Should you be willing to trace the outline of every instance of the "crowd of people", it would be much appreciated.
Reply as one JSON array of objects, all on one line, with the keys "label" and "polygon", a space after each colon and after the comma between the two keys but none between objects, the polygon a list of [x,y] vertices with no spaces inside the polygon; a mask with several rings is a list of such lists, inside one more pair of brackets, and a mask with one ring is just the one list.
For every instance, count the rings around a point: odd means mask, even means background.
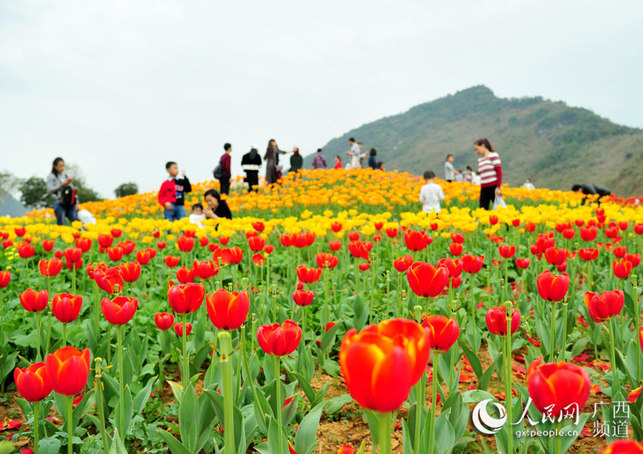
[{"label": "crowd of people", "polygon": [[[473,145],[478,157],[477,173],[468,165],[464,173],[453,166],[454,154],[447,154],[444,165],[444,180],[448,182],[462,181],[480,185],[479,207],[486,210],[505,205],[502,196],[502,167],[500,157],[488,139],[477,139]],[[275,140],[270,139],[263,159],[256,146],[252,146],[249,152],[242,156],[241,166],[246,175],[244,180],[249,192],[256,191],[259,184],[259,174],[265,161],[266,166],[265,179],[267,185],[278,184],[282,178],[283,166],[279,161],[281,155],[291,153],[289,171],[296,175],[303,166],[303,159],[297,146],[287,151],[280,149]],[[53,161],[52,170],[46,180],[47,191],[53,198],[53,207],[58,224],[63,226],[68,218],[70,222],[81,220],[84,224],[96,221],[87,210],[80,210],[72,178],[66,173],[64,160],[58,157]],[[230,190],[232,145],[226,142],[223,147],[224,151],[213,174],[220,184],[220,191],[211,188],[203,194],[204,205],[198,202],[191,207],[190,222],[199,225],[206,219],[233,218],[223,194],[228,195]],[[184,170],[179,178],[179,167],[175,161],[166,162],[167,179],[161,184],[158,195],[158,202],[164,210],[164,218],[172,222],[187,217],[185,209],[185,194],[192,192],[192,187]],[[374,170],[383,170],[383,163],[377,160],[377,152],[374,147],[364,152],[363,144],[352,137],[348,140],[349,148],[345,153],[349,161],[344,165],[340,154],[335,157],[334,169],[370,168]],[[444,195],[442,188],[436,181],[436,174],[432,169],[423,173],[425,182],[420,191],[419,198],[423,211],[440,213]],[[572,185],[572,191],[585,194],[584,204],[589,196],[597,196],[599,203],[602,198],[611,195],[609,189],[590,183]],[[322,149],[318,149],[312,160],[312,169],[329,169],[328,163]],[[528,177],[522,187],[526,189],[536,189]]]}]

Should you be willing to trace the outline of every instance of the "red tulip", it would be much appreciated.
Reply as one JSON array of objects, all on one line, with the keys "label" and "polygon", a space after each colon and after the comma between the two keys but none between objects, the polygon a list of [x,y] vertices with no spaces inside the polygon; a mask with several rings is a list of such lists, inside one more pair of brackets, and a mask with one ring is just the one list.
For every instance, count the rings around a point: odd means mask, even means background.
[{"label": "red tulip", "polygon": [[68,323],[75,320],[79,315],[83,300],[82,296],[69,294],[68,292],[55,295],[52,299],[52,311],[54,316],[62,323]]},{"label": "red tulip", "polygon": [[341,231],[342,229],[342,224],[338,222],[334,222],[331,224],[331,228],[333,232],[337,233]]},{"label": "red tulip", "polygon": [[331,251],[335,252],[341,249],[342,244],[340,240],[335,240],[333,241],[329,241],[329,246],[331,250]]},{"label": "red tulip", "polygon": [[451,243],[449,246],[449,251],[452,256],[459,256],[462,254],[463,250],[463,245],[460,243]]},{"label": "red tulip", "polygon": [[443,353],[447,352],[457,340],[460,334],[460,330],[456,320],[440,315],[432,315],[425,318],[421,326],[431,329],[431,348]]},{"label": "red tulip", "polygon": [[53,277],[59,274],[62,269],[63,263],[60,259],[54,257],[48,260],[44,259],[39,260],[39,268],[40,274],[44,277]]},{"label": "red tulip", "polygon": [[314,296],[314,292],[312,291],[301,290],[297,290],[292,293],[293,301],[299,306],[305,306],[309,305],[313,302]]},{"label": "red tulip", "polygon": [[461,259],[463,271],[464,271],[470,274],[477,274],[481,270],[484,263],[485,256],[464,255]]},{"label": "red tulip", "polygon": [[499,220],[498,216],[494,215],[490,215],[489,218],[489,223],[492,225],[496,225],[499,221]]},{"label": "red tulip", "polygon": [[449,277],[452,278],[460,276],[462,269],[462,264],[461,260],[457,259],[454,260],[450,258],[443,258],[438,260],[437,265],[438,267],[442,267],[446,269],[449,273]]},{"label": "red tulip", "polygon": [[[177,336],[182,337],[184,336],[183,323],[176,323],[174,326],[175,334],[176,332]],[[192,324],[188,322],[189,323],[186,323],[185,335],[186,337],[190,335],[192,330]]]},{"label": "red tulip", "polygon": [[594,226],[590,226],[588,227],[581,227],[580,230],[580,235],[583,240],[587,242],[592,241],[596,238],[597,234],[597,230]]},{"label": "red tulip", "polygon": [[318,253],[316,256],[316,260],[318,267],[324,269],[328,269],[335,268],[338,264],[338,258],[332,254],[328,253]]},{"label": "red tulip", "polygon": [[396,228],[389,228],[385,229],[385,231],[386,235],[390,238],[394,238],[397,237],[398,231],[398,229]]},{"label": "red tulip", "polygon": [[22,242],[24,243],[20,243],[16,246],[19,256],[24,259],[29,258],[35,255],[35,250],[34,246],[26,242]]},{"label": "red tulip", "polygon": [[464,236],[460,233],[452,233],[451,235],[451,239],[453,243],[457,243],[462,244],[464,241]]},{"label": "red tulip", "polygon": [[350,394],[357,403],[364,408],[381,412],[391,412],[397,410],[407,399],[411,389],[425,373],[430,353],[431,343],[431,331],[410,319],[393,319],[381,322],[377,325],[371,325],[358,333],[355,329],[348,330],[342,342],[339,354],[340,370]]},{"label": "red tulip", "polygon": [[634,230],[637,235],[642,235],[643,233],[643,223],[639,223],[634,226]]},{"label": "red tulip", "polygon": [[92,245],[92,241],[90,238],[84,237],[76,239],[75,243],[76,247],[80,249],[83,253],[87,252],[91,249]]},{"label": "red tulip", "polygon": [[121,260],[124,254],[124,250],[119,246],[118,247],[108,248],[107,251],[108,256],[110,260],[116,262]]},{"label": "red tulip", "polygon": [[565,239],[570,240],[574,237],[576,233],[574,229],[570,228],[563,230],[562,234]]},{"label": "red tulip", "polygon": [[98,287],[110,294],[118,293],[122,291],[124,287],[124,281],[120,267],[112,267],[104,270],[98,269],[94,271],[94,278]]},{"label": "red tulip", "polygon": [[522,269],[526,269],[529,267],[530,263],[530,259],[528,258],[517,258],[515,261],[517,268]]},{"label": "red tulip", "polygon": [[370,269],[370,263],[360,263],[358,267],[360,271],[366,271]]},{"label": "red tulip", "polygon": [[148,264],[153,257],[152,253],[153,254],[156,254],[156,250],[152,249],[146,249],[144,250],[140,250],[136,252],[136,259],[139,264],[143,266]]},{"label": "red tulip", "polygon": [[137,261],[134,262],[122,263],[119,265],[123,279],[126,282],[131,283],[136,281],[139,279],[141,272],[141,264]]},{"label": "red tulip", "polygon": [[113,228],[115,229],[111,229],[110,233],[114,238],[118,238],[122,235],[122,231],[121,229]]},{"label": "red tulip", "polygon": [[173,326],[174,320],[174,315],[170,313],[162,312],[156,312],[154,319],[156,327],[161,330],[166,330]]},{"label": "red tulip", "polygon": [[178,265],[180,261],[180,257],[176,256],[166,256],[164,260],[167,267],[172,268],[178,266]]},{"label": "red tulip", "polygon": [[298,277],[301,282],[309,284],[314,283],[318,281],[321,275],[322,271],[320,268],[309,268],[303,265],[297,266],[296,272]]},{"label": "red tulip", "polygon": [[164,241],[159,241],[156,243],[156,247],[160,250],[162,250],[166,248],[167,247],[167,243]]},{"label": "red tulip", "polygon": [[252,252],[258,252],[264,249],[265,245],[265,239],[257,236],[255,236],[248,239],[248,243],[250,248]]},{"label": "red tulip", "polygon": [[544,253],[546,259],[549,264],[558,266],[563,264],[567,258],[567,252],[565,249],[561,249],[556,247],[550,247],[545,250]]},{"label": "red tulip", "polygon": [[54,241],[52,240],[43,240],[41,244],[45,252],[49,252],[53,249],[54,245]]},{"label": "red tulip", "polygon": [[358,258],[362,258],[367,261],[370,260],[370,250],[372,247],[372,243],[368,242],[355,241],[351,241],[348,245],[349,251],[353,257]]},{"label": "red tulip", "polygon": [[406,272],[408,268],[412,265],[413,261],[414,260],[412,255],[405,255],[405,256],[395,259],[393,263],[394,264],[394,268],[399,272]]},{"label": "red tulip", "polygon": [[193,237],[188,237],[185,235],[181,235],[177,241],[177,245],[178,249],[182,252],[189,252],[193,250],[195,241]]},{"label": "red tulip", "polygon": [[47,307],[49,294],[47,290],[36,291],[29,288],[24,292],[19,294],[19,298],[20,302],[25,310],[29,312],[38,312],[43,310]]},{"label": "red tulip", "polygon": [[629,394],[626,400],[630,403],[634,403],[638,399],[640,395],[643,390],[643,386],[641,386],[637,388],[632,390]]},{"label": "red tulip", "polygon": [[249,309],[249,295],[247,291],[237,292],[230,292],[224,289],[220,289],[206,297],[206,308],[211,321],[217,328],[227,330],[232,330],[240,328],[246,320]]},{"label": "red tulip", "polygon": [[610,443],[600,454],[643,454],[643,442],[638,442],[634,440],[628,439],[624,439],[620,440],[616,440]]},{"label": "red tulip", "polygon": [[626,254],[624,258],[624,260],[625,260],[631,263],[633,269],[634,269],[640,265],[641,261],[641,256],[640,252],[635,254]]},{"label": "red tulip", "polygon": [[578,255],[582,260],[587,261],[591,261],[595,260],[598,256],[599,254],[599,250],[594,248],[588,248],[584,249],[579,249],[578,251]]},{"label": "red tulip", "polygon": [[[494,307],[489,310],[486,315],[486,323],[490,332],[496,335],[503,336],[507,336],[507,324],[506,309],[503,305],[498,307]],[[520,324],[520,320],[521,316],[519,311],[512,307],[511,316],[511,334],[516,332]]]},{"label": "red tulip", "polygon": [[632,270],[632,263],[627,260],[624,259],[620,260],[614,260],[612,265],[614,275],[618,278],[624,279],[628,278]]},{"label": "red tulip", "polygon": [[283,356],[292,353],[298,346],[300,342],[302,334],[301,329],[296,322],[287,319],[283,324],[263,325],[258,328],[257,333],[258,342],[261,348],[267,353],[276,356]]},{"label": "red tulip", "polygon": [[171,306],[174,311],[179,314],[186,314],[194,312],[200,308],[205,296],[205,287],[201,284],[187,283],[185,284],[172,286],[168,291],[168,299]]},{"label": "red tulip", "polygon": [[26,400],[30,402],[37,402],[42,400],[50,394],[53,388],[51,380],[47,372],[46,364],[43,362],[39,362],[33,364],[26,368],[16,368],[14,371],[14,380],[19,394]]},{"label": "red tulip", "polygon": [[556,418],[571,411],[576,411],[579,415],[587,400],[590,392],[590,378],[588,372],[583,368],[570,363],[563,362],[553,363],[542,363],[542,357],[530,363],[527,373],[528,392],[536,408],[541,412]]},{"label": "red tulip", "polygon": [[498,247],[499,253],[503,258],[508,259],[513,257],[516,253],[516,246],[514,245],[501,245]]},{"label": "red tulip", "polygon": [[263,222],[259,221],[252,223],[253,228],[258,232],[263,232],[265,228],[265,224]]},{"label": "red tulip", "polygon": [[135,314],[138,306],[138,299],[122,296],[117,296],[111,300],[107,298],[104,298],[101,303],[102,312],[109,323],[116,325],[123,325],[129,322]]},{"label": "red tulip", "polygon": [[187,269],[184,265],[176,271],[176,277],[179,282],[183,284],[187,283],[191,283],[195,280],[196,276],[196,272],[194,268]]},{"label": "red tulip", "polygon": [[624,302],[624,293],[620,290],[616,290],[612,291],[604,291],[600,295],[593,292],[585,292],[584,301],[592,318],[596,323],[600,323],[613,317],[621,312]]},{"label": "red tulip", "polygon": [[419,261],[412,264],[407,271],[407,279],[413,292],[419,296],[426,297],[434,297],[440,294],[444,289],[448,283],[449,273],[445,268],[439,267],[435,267],[425,262]]},{"label": "red tulip", "polygon": [[544,299],[548,301],[555,302],[563,300],[567,293],[569,286],[570,279],[567,273],[559,275],[554,275],[548,270],[546,270],[537,277],[537,287],[539,295]]},{"label": "red tulip", "polygon": [[213,261],[202,261],[200,262],[195,260],[193,264],[193,268],[197,276],[201,279],[207,280],[217,275],[219,271],[219,269]]},{"label": "red tulip", "polygon": [[47,355],[46,360],[46,368],[52,384],[54,391],[59,394],[67,396],[73,396],[80,393],[84,388],[87,382],[90,365],[90,352],[88,348],[80,351],[74,347],[68,346],[59,349],[52,354]]},{"label": "red tulip", "polygon": [[426,231],[421,231],[407,230],[404,236],[405,243],[408,249],[412,251],[420,251],[426,248],[432,241],[427,235]]},{"label": "red tulip", "polygon": [[627,253],[627,248],[624,246],[615,246],[612,251],[615,257],[618,258],[624,258]]},{"label": "red tulip", "polygon": [[265,256],[261,253],[257,253],[252,256],[252,262],[257,266],[262,266],[265,264],[266,260]]}]

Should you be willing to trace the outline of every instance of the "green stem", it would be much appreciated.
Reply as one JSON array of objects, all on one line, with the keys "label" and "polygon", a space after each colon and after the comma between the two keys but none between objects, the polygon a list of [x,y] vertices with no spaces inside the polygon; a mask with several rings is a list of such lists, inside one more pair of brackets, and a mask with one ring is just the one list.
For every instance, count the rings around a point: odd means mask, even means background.
[{"label": "green stem", "polygon": [[415,416],[414,439],[414,443],[413,445],[415,454],[419,454],[420,441],[421,429],[421,421],[422,413],[424,408],[425,394],[425,383],[426,371],[416,386],[416,412]]},{"label": "green stem", "polygon": [[67,341],[66,343],[67,338],[66,327],[67,323],[63,323],[62,328],[62,343],[63,347],[66,347],[67,345]]},{"label": "green stem", "polygon": [[[246,349],[245,344],[246,346],[245,326],[242,326],[241,330],[241,353],[243,365],[246,373],[246,381],[250,386],[252,394],[253,394],[254,402],[259,402],[256,389],[254,385],[254,381],[251,376],[248,362]],[[261,412],[259,412],[263,422],[263,426],[266,427],[265,415]]]},{"label": "green stem", "polygon": [[104,454],[108,454],[109,450],[105,426],[105,419],[103,403],[103,393],[102,372],[102,358],[99,357],[95,359],[95,371],[94,384],[96,395],[96,404],[99,415],[100,426],[99,429],[100,430]]},{"label": "green stem", "polygon": [[119,414],[118,429],[119,433],[124,441],[125,436],[124,429],[124,380],[123,357],[122,330],[122,325],[117,325],[117,338],[119,377],[119,400],[118,404],[119,408]]},{"label": "green stem", "polygon": [[49,352],[50,343],[51,337],[51,327],[52,321],[51,323],[52,313],[50,309],[48,312],[48,319],[47,334],[46,339],[45,352],[43,356],[44,358]]},{"label": "green stem", "polygon": [[283,444],[283,434],[282,411],[281,392],[280,369],[280,356],[274,356],[276,383],[276,407],[279,437],[278,439],[279,443],[280,454],[285,454],[282,452]]},{"label": "green stem", "polygon": [[[562,446],[562,438],[560,435],[556,435],[558,436],[555,436],[554,445],[554,453],[557,454],[561,454],[563,453]],[[560,430],[561,426],[561,422],[556,422],[554,427],[558,430]]]},{"label": "green stem", "polygon": [[37,354],[36,355],[37,361],[40,361],[42,357],[41,348],[41,314],[42,313],[38,312],[35,315],[35,320],[37,336],[37,351],[36,349]]},{"label": "green stem", "polygon": [[474,296],[475,278],[475,274],[470,274],[470,293],[471,305],[470,314],[473,330],[473,342],[472,349],[476,354],[478,350],[477,332],[476,321],[476,301]]},{"label": "green stem", "polygon": [[38,454],[39,450],[39,424],[40,402],[34,402],[34,425],[33,429],[34,437],[34,454]]},{"label": "green stem", "polygon": [[431,405],[429,435],[429,449],[428,453],[431,454],[436,450],[435,441],[435,425],[437,405],[437,389],[439,386],[439,354],[436,349],[432,351],[433,356],[432,373],[433,375],[431,389],[432,396]]},{"label": "green stem", "polygon": [[563,315],[564,319],[563,322],[563,339],[561,349],[560,361],[565,361],[566,346],[567,338],[567,321],[568,303],[565,299],[565,301],[563,301]]},{"label": "green stem", "polygon": [[508,453],[513,454],[513,434],[511,429],[512,419],[512,374],[511,376],[512,369],[511,365],[512,347],[511,322],[512,322],[511,305],[507,303],[507,314],[506,318],[507,326],[507,331],[505,347],[505,398],[508,426],[507,432],[508,448]]},{"label": "green stem", "polygon": [[221,354],[220,358],[222,373],[222,378],[224,405],[224,441],[225,445],[224,449],[226,454],[236,454],[235,445],[234,418],[233,413],[233,377],[232,366],[230,356],[232,353],[232,347],[230,333],[226,332],[220,332],[218,335]]},{"label": "green stem", "polygon": [[555,353],[555,337],[556,315],[556,305],[552,301],[551,310],[551,323],[550,340],[550,344],[549,361],[552,362],[554,361]]},{"label": "green stem", "polygon": [[608,321],[608,329],[610,345],[610,368],[612,375],[611,397],[614,401],[616,394],[616,392],[619,388],[615,356],[615,344],[614,331],[613,326],[614,320],[613,318]]},{"label": "green stem", "polygon": [[187,333],[187,315],[183,313],[182,318],[182,327],[183,329],[181,338],[182,340],[183,369],[182,372],[182,382],[184,390],[186,389],[189,381],[189,361],[187,353],[187,339],[186,341]]},{"label": "green stem", "polygon": [[392,430],[391,417],[392,413],[388,412],[389,413],[378,413],[378,436],[379,454],[391,454],[391,437],[392,439],[391,428]]},{"label": "green stem", "polygon": [[68,443],[68,448],[67,450],[68,454],[73,454],[73,396],[67,396],[67,416],[68,420],[67,421]]}]

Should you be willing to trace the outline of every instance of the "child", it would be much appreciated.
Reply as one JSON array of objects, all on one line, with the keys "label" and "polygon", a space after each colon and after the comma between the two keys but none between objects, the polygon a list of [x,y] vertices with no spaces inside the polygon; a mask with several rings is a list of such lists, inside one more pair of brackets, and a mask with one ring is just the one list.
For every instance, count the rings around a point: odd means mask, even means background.
[{"label": "child", "polygon": [[184,194],[192,191],[191,186],[184,170],[182,173],[182,178],[178,179],[176,178],[179,172],[177,162],[170,161],[166,163],[166,169],[169,176],[167,180],[162,183],[158,196],[158,201],[164,208],[164,215],[166,219],[172,222],[186,217],[184,206]]},{"label": "child", "polygon": [[419,197],[419,202],[423,203],[423,210],[426,212],[434,212],[439,213],[441,210],[441,206],[440,202],[445,198],[441,186],[435,183],[435,173],[432,171],[426,171],[424,174],[425,184],[421,189]]},{"label": "child", "polygon": [[189,217],[190,223],[198,225],[200,227],[202,227],[201,222],[206,219],[206,217],[203,211],[203,205],[199,203],[195,203],[191,208],[192,213]]},{"label": "child", "polygon": [[336,156],[335,159],[335,164],[334,169],[341,169],[343,168],[342,163],[341,157],[340,156]]}]

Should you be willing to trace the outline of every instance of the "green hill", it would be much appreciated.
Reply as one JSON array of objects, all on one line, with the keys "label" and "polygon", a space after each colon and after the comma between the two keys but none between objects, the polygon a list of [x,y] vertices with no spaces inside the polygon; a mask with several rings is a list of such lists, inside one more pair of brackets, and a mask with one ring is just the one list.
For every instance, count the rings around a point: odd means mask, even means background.
[{"label": "green hill", "polygon": [[[643,179],[640,174],[643,167],[643,130],[618,125],[583,108],[568,107],[565,103],[545,100],[540,97],[513,99],[499,98],[486,86],[476,86],[415,107],[402,114],[383,118],[356,128],[329,142],[323,149],[330,165],[335,155],[340,154],[346,163],[347,139],[352,136],[364,142],[365,149],[375,148],[386,170],[398,170],[421,174],[424,170],[433,169],[438,176],[443,176],[443,162],[447,153],[455,154],[455,166],[462,171],[468,164],[476,171],[477,159],[472,143],[479,138],[488,138],[500,155],[503,163],[504,181],[513,186],[519,186],[529,176],[536,186],[557,189],[569,189],[573,183],[592,182],[609,187],[616,195],[643,195]],[[309,168],[312,159],[309,155],[305,164]]]}]

